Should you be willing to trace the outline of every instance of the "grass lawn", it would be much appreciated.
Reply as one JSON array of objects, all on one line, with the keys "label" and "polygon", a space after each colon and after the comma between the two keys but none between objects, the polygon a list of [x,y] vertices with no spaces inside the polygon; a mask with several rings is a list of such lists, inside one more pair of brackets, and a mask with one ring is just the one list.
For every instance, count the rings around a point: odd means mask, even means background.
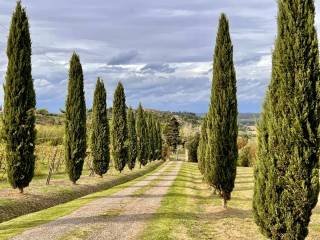
[{"label": "grass lawn", "polygon": [[107,189],[134,179],[152,171],[161,165],[162,161],[158,161],[147,164],[149,165],[140,169],[138,165],[132,172],[126,168],[121,174],[111,168],[103,178],[83,176],[79,180],[77,185],[73,185],[68,179],[67,175],[54,175],[50,185],[45,185],[46,178],[39,176],[32,181],[29,187],[25,189],[25,193],[21,194],[16,190],[11,189],[7,182],[2,182],[0,185],[3,189],[0,189],[0,222],[3,222],[19,216],[51,207],[95,192]]},{"label": "grass lawn", "polygon": [[[232,199],[228,204],[229,208],[225,211],[222,207],[222,201],[217,196],[213,195],[207,185],[202,182],[202,178],[196,163],[184,163],[174,184],[170,187],[168,195],[163,200],[161,206],[154,217],[149,223],[141,238],[146,240],[183,239],[207,239],[230,240],[236,240],[240,239],[255,240],[266,239],[259,233],[259,229],[254,222],[252,212],[253,178],[253,172],[252,168],[238,168],[235,190],[233,192]],[[308,240],[315,240],[320,239],[320,202],[314,210],[311,223],[310,223]]]}]

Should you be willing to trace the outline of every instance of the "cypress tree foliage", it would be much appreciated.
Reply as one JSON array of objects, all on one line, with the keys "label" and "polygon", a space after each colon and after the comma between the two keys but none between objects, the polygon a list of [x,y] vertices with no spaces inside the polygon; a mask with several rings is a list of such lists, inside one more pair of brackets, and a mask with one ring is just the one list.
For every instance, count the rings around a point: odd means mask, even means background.
[{"label": "cypress tree foliage", "polygon": [[127,120],[128,122],[128,166],[131,171],[135,166],[137,155],[137,138],[135,126],[136,125],[135,120],[134,113],[131,107],[130,109],[129,107]]},{"label": "cypress tree foliage", "polygon": [[151,114],[145,112],[146,120],[146,142],[147,160],[150,161],[152,160],[152,154],[153,156],[152,149],[152,144],[153,146],[152,139],[152,129]]},{"label": "cypress tree foliage", "polygon": [[80,177],[82,172],[84,162],[86,155],[86,108],[84,92],[83,73],[82,67],[79,56],[74,52],[70,61],[69,77],[68,88],[68,92],[66,102],[66,110],[65,115],[66,119],[65,126],[65,153],[66,167],[70,180],[75,184]]},{"label": "cypress tree foliage", "polygon": [[152,137],[153,147],[152,152],[153,154],[152,159],[153,161],[157,160],[158,143],[158,135],[157,131],[156,120],[154,116],[152,116]]},{"label": "cypress tree foliage", "polygon": [[35,158],[34,152],[36,132],[35,129],[35,106],[36,102],[31,70],[31,42],[28,19],[25,9],[22,8],[20,0],[17,5],[12,17],[7,49],[8,63],[4,88],[4,112],[3,123],[6,145],[7,174],[8,180],[14,189],[18,188],[22,193],[24,188],[28,186],[32,179],[34,174]]},{"label": "cypress tree foliage", "polygon": [[164,134],[165,136],[166,142],[171,149],[171,150],[175,152],[179,143],[180,139],[179,134],[179,123],[175,117],[172,117],[167,124],[165,128]]},{"label": "cypress tree foliage", "polygon": [[140,165],[145,166],[147,163],[148,158],[147,145],[147,127],[145,118],[145,114],[141,104],[140,102],[138,109],[137,110],[136,123],[137,143],[137,161],[139,161]]},{"label": "cypress tree foliage", "polygon": [[217,35],[213,67],[213,77],[211,99],[210,107],[207,120],[208,128],[208,140],[206,166],[206,179],[211,186],[215,188],[224,201],[224,207],[227,208],[227,202],[231,197],[231,193],[234,187],[234,183],[236,175],[236,166],[238,154],[237,145],[237,136],[238,132],[237,117],[236,78],[233,60],[233,48],[229,31],[229,24],[226,16],[223,13],[220,18],[219,27]]},{"label": "cypress tree foliage", "polygon": [[200,134],[198,133],[196,133],[195,136],[192,137],[187,144],[188,154],[188,161],[191,162],[198,162],[198,152],[197,152],[199,144],[200,138]]},{"label": "cypress tree foliage", "polygon": [[298,0],[292,1],[284,0],[278,2],[278,33],[273,54],[272,78],[267,93],[262,116],[259,123],[257,164],[255,170],[255,181],[253,205],[255,220],[260,227],[263,234],[273,239],[304,239],[308,233],[308,226],[312,210],[316,206],[319,192],[319,162],[318,158],[319,144],[319,136],[317,132],[319,124],[319,84],[319,56],[317,36],[315,28],[315,9],[313,0]]},{"label": "cypress tree foliage", "polygon": [[127,140],[128,132],[127,125],[125,95],[123,86],[121,82],[119,82],[114,94],[113,106],[112,111],[112,152],[115,169],[121,172],[124,168],[126,164],[128,156],[127,145]]},{"label": "cypress tree foliage", "polygon": [[94,98],[92,114],[92,125],[91,144],[91,148],[93,160],[93,166],[94,170],[97,175],[101,176],[107,172],[109,168],[110,157],[109,144],[109,125],[107,115],[106,92],[102,79],[98,78],[94,94]]},{"label": "cypress tree foliage", "polygon": [[155,156],[156,138],[154,126],[154,117],[151,113],[149,114],[148,115],[148,121],[147,125],[148,135],[148,141],[149,157],[149,161],[151,161],[155,160]]},{"label": "cypress tree foliage", "polygon": [[157,134],[157,158],[155,159],[159,159],[158,160],[162,158],[162,136],[161,125],[159,121],[159,119],[156,124]]},{"label": "cypress tree foliage", "polygon": [[198,150],[198,166],[200,171],[203,176],[205,173],[206,165],[205,167],[206,151],[206,147],[208,138],[207,137],[207,118],[206,116],[203,120],[201,127],[201,131],[199,143]]}]

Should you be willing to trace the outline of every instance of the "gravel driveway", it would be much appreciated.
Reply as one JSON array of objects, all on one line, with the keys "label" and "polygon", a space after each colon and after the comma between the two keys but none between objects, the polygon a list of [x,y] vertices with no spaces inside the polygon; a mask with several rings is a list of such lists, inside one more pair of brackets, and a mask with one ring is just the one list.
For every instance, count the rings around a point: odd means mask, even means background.
[{"label": "gravel driveway", "polygon": [[57,219],[53,221],[28,230],[12,239],[17,240],[39,240],[62,239],[95,239],[99,240],[106,239],[136,239],[143,230],[146,222],[153,217],[161,203],[162,198],[164,197],[175,179],[183,162],[176,162],[172,161],[167,163],[159,170],[133,185],[122,190],[110,196],[103,198],[99,198],[81,207],[69,215]]}]

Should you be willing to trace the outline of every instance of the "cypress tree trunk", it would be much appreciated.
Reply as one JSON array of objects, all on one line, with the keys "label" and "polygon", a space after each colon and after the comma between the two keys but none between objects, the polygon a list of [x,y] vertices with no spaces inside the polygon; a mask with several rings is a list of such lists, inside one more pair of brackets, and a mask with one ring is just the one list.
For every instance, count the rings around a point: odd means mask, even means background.
[{"label": "cypress tree trunk", "polygon": [[147,153],[148,155],[147,148],[147,129],[144,111],[140,102],[138,109],[137,110],[136,126],[137,140],[137,161],[139,161],[140,165],[145,166],[147,163]]},{"label": "cypress tree trunk", "polygon": [[128,113],[128,118],[127,116],[128,122],[128,166],[130,170],[134,169],[137,156],[137,138],[135,126],[136,125],[135,120],[134,113],[132,109],[133,108],[129,108]]},{"label": "cypress tree trunk", "polygon": [[117,87],[115,91],[113,103],[112,114],[112,152],[115,169],[121,172],[124,168],[126,164],[128,156],[127,147],[127,138],[128,134],[127,125],[125,95],[123,86],[121,82],[119,82]]},{"label": "cypress tree trunk", "polygon": [[92,116],[92,127],[91,144],[91,148],[93,160],[93,166],[94,170],[97,175],[101,176],[107,172],[109,168],[110,157],[109,148],[109,125],[107,115],[106,92],[103,81],[98,77],[94,94],[94,98]]},{"label": "cypress tree trunk", "polygon": [[34,152],[36,132],[35,129],[35,115],[34,111],[36,102],[31,70],[31,42],[29,30],[28,18],[25,9],[22,8],[20,1],[18,1],[17,5],[12,17],[7,49],[8,63],[4,87],[4,109],[3,124],[5,136],[6,148],[7,172],[7,177],[9,182],[14,189],[18,188],[22,194],[24,188],[28,186],[32,179],[34,174],[35,158]]},{"label": "cypress tree trunk", "polygon": [[86,155],[86,109],[84,92],[83,85],[83,73],[81,64],[79,56],[74,52],[70,61],[69,77],[68,88],[68,93],[66,103],[66,108],[65,139],[65,151],[66,167],[70,180],[75,184],[80,177],[82,172],[84,162]]},{"label": "cypress tree trunk", "polygon": [[253,204],[254,214],[256,222],[260,227],[263,234],[273,239],[304,239],[308,233],[308,226],[312,210],[316,206],[319,192],[319,162],[318,158],[319,144],[319,138],[317,130],[319,125],[319,56],[317,36],[314,24],[315,9],[313,0],[298,0],[294,1],[284,0],[278,2],[278,34],[273,55],[272,79],[267,94],[261,119],[259,124],[257,165],[255,171],[255,186]]},{"label": "cypress tree trunk", "polygon": [[211,186],[214,187],[223,199],[224,203],[224,207],[226,207],[226,201],[230,200],[236,175],[236,166],[238,154],[237,145],[237,138],[238,132],[237,117],[236,78],[233,60],[233,48],[229,31],[229,24],[226,16],[222,13],[220,20],[216,43],[213,67],[213,80],[210,107],[207,120],[208,122],[208,138],[206,170],[206,179]]}]

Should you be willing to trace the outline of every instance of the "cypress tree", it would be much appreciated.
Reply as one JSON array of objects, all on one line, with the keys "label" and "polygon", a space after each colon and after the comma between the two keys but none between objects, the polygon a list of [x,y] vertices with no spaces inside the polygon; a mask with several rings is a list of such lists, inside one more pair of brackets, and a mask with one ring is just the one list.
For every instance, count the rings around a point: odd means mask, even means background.
[{"label": "cypress tree", "polygon": [[109,125],[107,115],[106,92],[102,79],[98,78],[94,94],[94,99],[92,113],[92,125],[91,144],[91,148],[93,160],[93,166],[94,170],[97,175],[101,176],[107,172],[109,168],[110,157],[109,146]]},{"label": "cypress tree", "polygon": [[147,129],[144,110],[143,109],[141,103],[140,103],[138,108],[137,111],[136,123],[137,143],[137,161],[139,161],[140,165],[145,166],[147,163],[147,153],[148,155],[147,148]]},{"label": "cypress tree", "polygon": [[66,111],[65,115],[66,119],[65,126],[65,153],[66,167],[70,180],[75,184],[80,177],[82,172],[84,162],[86,155],[86,106],[85,102],[83,76],[83,72],[79,56],[74,52],[70,61],[69,77],[68,88],[68,92],[66,102]]},{"label": "cypress tree", "polygon": [[157,158],[158,141],[157,135],[156,120],[154,116],[152,116],[152,143],[153,141],[152,150],[152,159],[154,162]]},{"label": "cypress tree", "polygon": [[198,162],[198,154],[197,150],[199,145],[200,135],[199,133],[196,133],[195,136],[192,137],[187,144],[188,154],[188,161],[191,162]]},{"label": "cypress tree", "polygon": [[114,94],[112,113],[112,152],[115,169],[121,172],[124,168],[126,164],[128,155],[127,148],[127,140],[128,132],[127,128],[126,107],[126,102],[124,90],[123,86],[121,82],[119,82]]},{"label": "cypress tree", "polygon": [[159,120],[158,120],[156,125],[157,127],[156,126],[157,130],[157,159],[161,159],[162,157],[162,135],[161,126]]},{"label": "cypress tree", "polygon": [[219,27],[217,35],[213,67],[213,76],[210,109],[208,115],[208,138],[206,170],[206,179],[211,186],[215,188],[224,201],[224,207],[227,208],[227,202],[231,197],[231,193],[234,187],[234,183],[236,175],[236,166],[238,154],[237,147],[237,136],[238,132],[237,117],[236,81],[236,77],[233,60],[233,48],[229,30],[229,24],[226,16],[223,13],[220,18]]},{"label": "cypress tree", "polygon": [[179,123],[175,117],[171,117],[165,128],[164,134],[166,139],[166,142],[171,149],[171,150],[175,152],[179,143],[180,139],[179,134]]},{"label": "cypress tree", "polygon": [[21,7],[21,2],[18,0],[17,5],[12,17],[7,49],[8,63],[4,87],[4,112],[3,123],[6,145],[7,177],[9,182],[14,189],[18,188],[22,193],[24,188],[28,186],[32,179],[34,174],[35,158],[34,154],[36,133],[35,128],[35,106],[36,102],[32,76],[31,57],[32,52],[31,47],[31,42],[28,19],[25,9]]},{"label": "cypress tree", "polygon": [[137,156],[137,138],[135,126],[135,120],[134,113],[132,109],[133,108],[129,108],[128,113],[128,118],[127,116],[128,124],[128,166],[131,171],[135,166],[135,164]]},{"label": "cypress tree", "polygon": [[155,141],[153,133],[154,133],[153,128],[153,117],[151,113],[150,113],[148,114],[147,115],[147,137],[148,145],[147,149],[148,153],[148,159],[149,161],[153,161],[154,159],[154,152]]},{"label": "cypress tree", "polygon": [[255,170],[255,181],[253,205],[255,220],[264,235],[272,239],[304,239],[308,233],[308,226],[312,210],[316,206],[319,192],[319,162],[318,158],[319,144],[319,136],[317,130],[319,126],[319,86],[319,54],[317,36],[315,25],[315,8],[313,0],[278,1],[278,33],[273,54],[272,78],[267,92],[262,115],[259,124],[257,164]]},{"label": "cypress tree", "polygon": [[202,122],[201,128],[201,132],[200,137],[198,149],[198,166],[200,171],[203,176],[205,173],[206,166],[205,165],[206,153],[207,137],[207,117],[205,117]]}]

